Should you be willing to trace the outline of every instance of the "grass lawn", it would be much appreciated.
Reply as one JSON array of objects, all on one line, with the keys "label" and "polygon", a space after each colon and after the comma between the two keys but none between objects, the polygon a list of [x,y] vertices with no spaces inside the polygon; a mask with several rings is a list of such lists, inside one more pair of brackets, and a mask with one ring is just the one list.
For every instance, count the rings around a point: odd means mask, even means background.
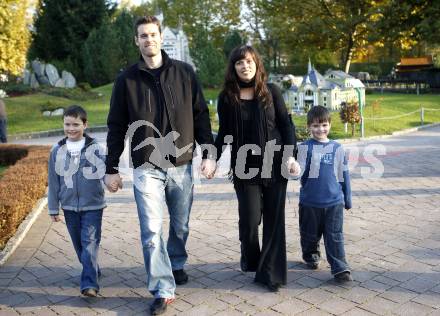
[{"label": "grass lawn", "polygon": [[[61,117],[42,117],[40,110],[40,105],[48,101],[64,106],[80,103],[88,112],[90,126],[105,125],[108,112],[110,96],[111,96],[112,84],[103,86],[93,90],[102,94],[101,98],[84,101],[78,101],[47,95],[42,93],[6,99],[8,115],[8,131],[10,135],[24,132],[39,131],[62,128]],[[369,136],[393,133],[391,132],[420,125],[420,112],[400,118],[388,120],[379,120],[373,121],[373,112],[372,102],[379,99],[381,104],[374,114],[374,117],[391,117],[419,110],[421,106],[428,108],[435,109],[439,111],[425,111],[425,124],[440,122],[440,95],[430,95],[390,94],[371,94],[366,96],[366,105],[364,109],[365,123],[365,136]],[[345,134],[343,125],[340,121],[338,112],[334,112],[332,116],[332,138],[351,138],[350,127],[349,134]],[[204,89],[205,100],[215,100],[219,94],[219,89]],[[213,130],[218,130],[215,105],[211,105],[210,113]],[[305,127],[306,122],[305,116],[294,116],[295,125],[299,127]],[[357,126],[355,136],[360,137],[359,129]]]},{"label": "grass lawn", "polygon": [[7,166],[0,165],[0,178],[1,178],[4,172],[7,168]]},{"label": "grass lawn", "polygon": [[62,128],[62,119],[59,117],[45,117],[41,115],[40,106],[48,101],[61,106],[66,106],[78,104],[84,107],[88,113],[88,118],[91,126],[104,125],[107,117],[110,96],[111,94],[112,84],[93,89],[97,92],[102,93],[102,97],[96,99],[84,101],[78,101],[49,95],[41,93],[10,98],[5,99],[8,115],[8,135],[27,132],[42,131]]}]

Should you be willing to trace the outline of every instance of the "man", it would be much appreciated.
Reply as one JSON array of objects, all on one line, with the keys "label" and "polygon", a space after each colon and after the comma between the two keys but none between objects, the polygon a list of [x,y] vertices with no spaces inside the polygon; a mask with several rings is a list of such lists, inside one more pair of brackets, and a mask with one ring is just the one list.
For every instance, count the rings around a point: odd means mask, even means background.
[{"label": "man", "polygon": [[[191,66],[185,63],[169,58],[161,48],[163,38],[159,20],[153,16],[144,16],[135,23],[135,42],[141,53],[140,60],[120,74],[116,80],[113,90],[107,124],[108,124],[106,171],[105,182],[110,192],[115,192],[123,185],[117,169],[119,158],[124,148],[124,140],[127,133],[131,145],[131,162],[134,168],[133,174],[134,192],[140,224],[142,245],[147,278],[147,287],[155,298],[150,311],[154,315],[162,314],[173,300],[176,285],[185,284],[189,279],[183,268],[187,258],[185,246],[188,235],[188,224],[193,195],[192,169],[191,165],[195,140],[200,144],[213,144],[209,114],[199,83]],[[208,178],[212,178],[216,168],[215,159],[207,159],[208,153],[203,151],[201,171]],[[170,218],[169,238],[166,246],[162,237],[162,220],[165,207],[168,207]]]}]

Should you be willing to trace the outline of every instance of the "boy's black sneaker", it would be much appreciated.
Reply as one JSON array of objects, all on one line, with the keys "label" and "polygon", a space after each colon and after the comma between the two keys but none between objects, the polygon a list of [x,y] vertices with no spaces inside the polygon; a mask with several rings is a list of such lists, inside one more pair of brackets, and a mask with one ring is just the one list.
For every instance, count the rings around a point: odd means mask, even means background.
[{"label": "boy's black sneaker", "polygon": [[341,272],[334,275],[335,280],[340,283],[349,282],[353,281],[353,279],[350,272],[348,271],[343,271],[345,272]]},{"label": "boy's black sneaker", "polygon": [[310,262],[306,262],[306,266],[310,269],[314,270],[318,269],[319,265],[319,261],[314,261]]},{"label": "boy's black sneaker", "polygon": [[153,302],[150,307],[150,311],[151,315],[160,315],[166,312],[167,308],[167,305],[172,303],[174,300],[175,299],[167,298],[155,298],[155,299]]},{"label": "boy's black sneaker", "polygon": [[174,270],[173,272],[172,270],[175,281],[175,283],[178,285],[182,285],[187,283],[188,281],[188,276],[186,272],[182,269],[178,270]]}]

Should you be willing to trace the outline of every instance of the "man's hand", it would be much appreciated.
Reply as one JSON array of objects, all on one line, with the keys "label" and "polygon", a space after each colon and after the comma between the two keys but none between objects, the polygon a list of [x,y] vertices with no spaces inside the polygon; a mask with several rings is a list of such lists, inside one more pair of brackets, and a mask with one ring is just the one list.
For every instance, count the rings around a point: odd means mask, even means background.
[{"label": "man's hand", "polygon": [[59,215],[50,215],[52,222],[60,222],[61,220]]},{"label": "man's hand", "polygon": [[106,174],[104,177],[104,182],[108,190],[113,193],[118,191],[118,189],[122,189],[123,185],[122,184],[122,180],[118,172],[117,174]]},{"label": "man's hand", "polygon": [[200,168],[202,173],[207,179],[211,179],[213,178],[217,167],[216,160],[212,159],[203,159],[201,164],[201,168]]},{"label": "man's hand", "polygon": [[301,172],[301,168],[298,162],[292,157],[290,157],[287,162],[286,161],[288,171],[290,175],[295,176],[299,176]]}]

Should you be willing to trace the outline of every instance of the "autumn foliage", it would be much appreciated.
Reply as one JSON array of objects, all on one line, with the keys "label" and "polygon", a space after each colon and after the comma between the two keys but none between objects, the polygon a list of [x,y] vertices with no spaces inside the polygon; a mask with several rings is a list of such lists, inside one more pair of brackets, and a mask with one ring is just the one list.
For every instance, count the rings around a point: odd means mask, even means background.
[{"label": "autumn foliage", "polygon": [[0,74],[20,75],[21,74],[26,62],[26,56],[30,43],[30,32],[29,30],[30,18],[26,10],[29,8],[30,0],[2,0],[0,3]]},{"label": "autumn foliage", "polygon": [[0,144],[0,164],[4,165],[11,164],[0,179],[0,249],[4,248],[7,240],[13,236],[19,225],[33,208],[38,200],[45,194],[47,183],[47,164],[50,148],[46,146],[31,146]]}]

